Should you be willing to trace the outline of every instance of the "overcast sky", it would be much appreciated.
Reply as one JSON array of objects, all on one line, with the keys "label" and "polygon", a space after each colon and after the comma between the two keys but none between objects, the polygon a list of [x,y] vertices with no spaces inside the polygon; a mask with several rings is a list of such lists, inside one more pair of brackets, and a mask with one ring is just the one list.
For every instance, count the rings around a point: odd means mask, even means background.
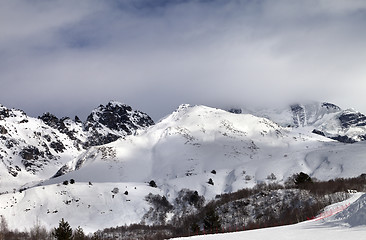
[{"label": "overcast sky", "polygon": [[296,101],[312,100],[333,102],[343,108],[354,108],[366,114],[366,1],[362,0],[251,0],[122,0],[118,1],[82,0],[0,0],[0,103],[8,107],[23,109],[27,114],[35,117],[47,111],[54,113],[59,117],[79,115],[83,120],[98,104],[105,104],[110,100],[120,101],[147,113],[157,120],[170,113],[182,103],[201,104],[218,107],[240,107],[271,104],[279,105]]}]

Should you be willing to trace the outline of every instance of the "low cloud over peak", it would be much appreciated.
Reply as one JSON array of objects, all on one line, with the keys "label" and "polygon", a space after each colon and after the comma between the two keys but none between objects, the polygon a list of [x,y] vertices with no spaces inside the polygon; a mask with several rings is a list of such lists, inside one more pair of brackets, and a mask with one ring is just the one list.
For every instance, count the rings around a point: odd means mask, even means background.
[{"label": "low cloud over peak", "polygon": [[202,1],[148,1],[144,0],[134,1],[25,1],[18,0],[0,2],[0,25],[2,32],[0,39],[0,73],[1,93],[0,102],[6,106],[22,108],[31,115],[39,115],[47,110],[59,115],[87,114],[94,107],[113,99],[129,104],[150,114],[157,120],[170,112],[182,103],[203,104],[214,106],[256,104],[292,101],[299,99],[325,100],[366,112],[366,105],[361,98],[365,87],[366,37],[366,3],[362,1],[329,1],[325,0],[303,1],[224,1],[220,0]]}]

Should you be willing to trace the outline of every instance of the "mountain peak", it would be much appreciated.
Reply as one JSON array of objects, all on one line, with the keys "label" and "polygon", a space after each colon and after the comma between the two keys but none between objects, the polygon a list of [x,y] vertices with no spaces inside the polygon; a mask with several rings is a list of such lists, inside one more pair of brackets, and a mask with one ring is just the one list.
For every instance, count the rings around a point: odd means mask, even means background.
[{"label": "mountain peak", "polygon": [[128,105],[124,103],[118,102],[120,101],[111,100],[107,103],[106,107],[113,108],[120,107],[131,108],[132,111],[132,108]]},{"label": "mountain peak", "polygon": [[105,105],[101,105],[92,111],[92,112],[87,118],[83,125],[85,130],[91,134],[89,138],[89,145],[99,145],[108,143],[114,141],[119,138],[128,135],[134,134],[137,129],[150,126],[154,124],[154,122],[147,114],[137,110],[133,110],[131,106],[115,101],[111,101]]},{"label": "mountain peak", "polygon": [[327,110],[341,111],[342,109],[336,105],[331,103],[325,102],[323,102],[321,106],[324,108],[329,109]]}]

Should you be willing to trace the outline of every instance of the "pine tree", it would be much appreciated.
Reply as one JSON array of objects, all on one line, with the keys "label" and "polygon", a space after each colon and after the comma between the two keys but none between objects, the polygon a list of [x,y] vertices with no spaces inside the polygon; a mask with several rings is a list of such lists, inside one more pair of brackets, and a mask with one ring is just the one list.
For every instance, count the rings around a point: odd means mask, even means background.
[{"label": "pine tree", "polygon": [[73,240],[82,240],[86,239],[85,236],[83,229],[80,226],[74,230]]},{"label": "pine tree", "polygon": [[73,233],[72,229],[67,221],[65,221],[62,217],[62,219],[59,223],[59,224],[58,228],[55,228],[53,233],[52,235],[58,240],[72,240],[73,238]]}]

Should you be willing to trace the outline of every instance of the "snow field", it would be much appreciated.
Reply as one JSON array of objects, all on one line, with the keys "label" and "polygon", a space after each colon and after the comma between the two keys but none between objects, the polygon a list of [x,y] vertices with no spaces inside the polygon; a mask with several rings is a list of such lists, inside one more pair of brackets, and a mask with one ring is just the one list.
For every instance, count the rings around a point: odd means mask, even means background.
[{"label": "snow field", "polygon": [[[144,200],[145,196],[150,193],[163,195],[159,189],[150,187],[145,184],[137,183],[93,183],[90,186],[88,182],[77,183],[65,185],[61,184],[55,185],[42,186],[29,189],[20,193],[0,195],[1,214],[5,215],[10,229],[29,229],[33,227],[37,221],[49,229],[57,226],[62,217],[67,220],[73,228],[80,226],[87,232],[93,232],[97,230],[113,226],[118,226],[140,222],[141,218],[151,206]],[[112,193],[114,188],[118,188],[118,193]],[[127,190],[128,195],[124,195]]]}]

